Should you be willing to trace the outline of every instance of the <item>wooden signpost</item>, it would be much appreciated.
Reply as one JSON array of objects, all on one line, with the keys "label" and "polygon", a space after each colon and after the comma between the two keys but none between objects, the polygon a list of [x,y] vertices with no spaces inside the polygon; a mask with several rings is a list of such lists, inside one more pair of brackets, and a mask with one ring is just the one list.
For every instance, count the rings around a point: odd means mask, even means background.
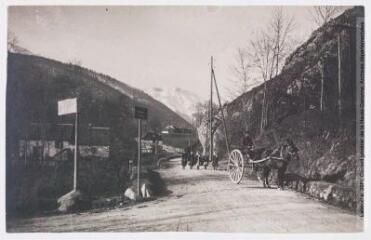
[{"label": "wooden signpost", "polygon": [[75,114],[75,130],[74,137],[75,141],[74,162],[74,176],[73,187],[73,191],[76,191],[78,186],[78,159],[79,155],[78,134],[78,103],[77,98],[69,98],[71,99],[66,99],[59,101],[58,102],[58,116],[70,114]]},{"label": "wooden signpost", "polygon": [[137,120],[138,118],[138,150],[137,169],[137,189],[138,197],[140,197],[140,172],[141,154],[141,140],[142,132],[141,125],[141,120],[146,120],[148,117],[148,112],[147,108],[136,106],[135,107],[134,116]]}]

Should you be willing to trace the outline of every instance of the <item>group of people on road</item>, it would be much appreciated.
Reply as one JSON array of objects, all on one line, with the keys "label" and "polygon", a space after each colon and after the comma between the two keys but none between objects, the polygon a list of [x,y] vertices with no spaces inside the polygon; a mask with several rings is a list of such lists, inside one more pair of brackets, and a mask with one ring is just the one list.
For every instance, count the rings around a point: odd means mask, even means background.
[{"label": "group of people on road", "polygon": [[[208,155],[202,156],[198,150],[194,151],[190,148],[186,148],[185,150],[184,148],[184,152],[182,155],[182,160],[181,162],[183,170],[188,165],[191,170],[196,165],[197,171],[200,167],[204,167],[206,170],[209,164],[209,157]],[[215,171],[218,166],[218,158],[215,154],[212,159],[211,165]]]}]

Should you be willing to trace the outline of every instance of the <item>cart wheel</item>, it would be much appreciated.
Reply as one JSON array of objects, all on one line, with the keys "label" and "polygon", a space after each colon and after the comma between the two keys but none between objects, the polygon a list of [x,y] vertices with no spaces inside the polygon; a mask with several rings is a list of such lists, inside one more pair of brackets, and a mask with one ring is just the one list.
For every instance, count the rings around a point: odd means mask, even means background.
[{"label": "cart wheel", "polygon": [[241,182],[243,176],[244,170],[244,160],[243,155],[241,151],[237,149],[235,149],[230,153],[228,167],[229,176],[232,182],[238,184]]}]

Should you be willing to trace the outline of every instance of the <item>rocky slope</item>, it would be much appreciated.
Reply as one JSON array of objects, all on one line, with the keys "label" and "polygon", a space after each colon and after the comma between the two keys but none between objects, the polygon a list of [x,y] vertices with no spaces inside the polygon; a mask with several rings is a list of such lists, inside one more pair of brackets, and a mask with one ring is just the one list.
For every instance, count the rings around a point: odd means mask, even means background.
[{"label": "rocky slope", "polygon": [[[353,209],[360,208],[360,175],[363,170],[361,164],[356,156],[356,70],[355,59],[356,47],[355,29],[357,17],[362,17],[364,13],[363,8],[358,7],[348,10],[325,25],[316,30],[306,42],[299,47],[287,58],[281,73],[276,77],[267,82],[268,116],[268,123],[264,129],[260,129],[263,89],[263,84],[237,98],[228,105],[226,110],[231,144],[238,145],[240,140],[243,129],[248,129],[254,137],[258,146],[273,148],[277,146],[288,137],[292,138],[300,150],[301,162],[290,163],[288,171],[304,176],[309,179],[333,184],[352,189],[353,193],[352,203],[346,205]],[[340,96],[342,109],[339,115],[338,54],[338,36],[340,36],[341,44],[341,87],[342,91]],[[221,140],[218,149],[220,155],[225,153],[224,141]],[[321,110],[321,89],[323,89],[322,106]],[[317,188],[318,192],[323,191]]]}]

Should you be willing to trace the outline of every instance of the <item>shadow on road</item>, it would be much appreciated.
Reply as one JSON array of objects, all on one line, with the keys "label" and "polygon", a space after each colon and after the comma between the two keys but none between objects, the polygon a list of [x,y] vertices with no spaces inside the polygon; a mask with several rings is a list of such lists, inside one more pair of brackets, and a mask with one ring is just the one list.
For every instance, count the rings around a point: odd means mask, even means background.
[{"label": "shadow on road", "polygon": [[167,177],[166,182],[168,186],[172,185],[183,184],[196,184],[202,181],[204,182],[207,181],[228,181],[228,180],[227,176],[225,176],[209,174],[205,172],[205,174],[199,175],[194,175],[194,174],[187,176],[188,175],[183,175],[179,176],[176,178],[171,178],[173,179],[168,178]]}]

